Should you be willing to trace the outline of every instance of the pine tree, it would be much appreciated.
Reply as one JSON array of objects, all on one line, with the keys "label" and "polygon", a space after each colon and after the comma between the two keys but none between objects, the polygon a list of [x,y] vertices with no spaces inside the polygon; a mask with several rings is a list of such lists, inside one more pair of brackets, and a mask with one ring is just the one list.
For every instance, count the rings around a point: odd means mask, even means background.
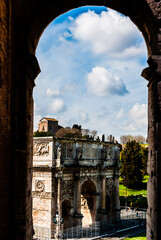
[{"label": "pine tree", "polygon": [[143,157],[141,145],[137,142],[135,140],[133,141],[129,141],[126,145],[121,154],[121,174],[123,185],[124,185],[130,188],[140,188],[142,184],[143,175],[142,172],[143,165],[142,167],[142,161]]}]

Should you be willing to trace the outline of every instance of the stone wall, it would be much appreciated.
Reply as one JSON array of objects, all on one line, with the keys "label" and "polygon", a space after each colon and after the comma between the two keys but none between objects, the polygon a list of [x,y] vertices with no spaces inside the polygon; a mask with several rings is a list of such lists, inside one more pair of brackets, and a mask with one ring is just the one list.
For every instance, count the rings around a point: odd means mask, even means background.
[{"label": "stone wall", "polygon": [[35,234],[37,237],[41,237],[43,233],[43,238],[51,238],[52,218],[51,219],[52,213],[53,200],[52,197],[52,173],[47,171],[43,172],[35,171],[37,172],[33,172],[33,181],[32,188],[33,208],[33,222],[34,226]]},{"label": "stone wall", "polygon": [[0,0],[0,105],[0,128],[1,132],[0,147],[0,157],[1,161],[0,166],[0,192],[1,196],[0,203],[1,212],[0,223],[0,239],[14,239],[19,240],[24,239],[31,240],[33,235],[32,222],[31,184],[32,176],[32,155],[33,113],[32,90],[34,86],[34,80],[40,71],[35,55],[37,45],[41,35],[48,24],[55,18],[68,10],[85,5],[104,5],[116,10],[129,17],[143,34],[147,46],[148,56],[148,68],[144,70],[143,75],[149,82],[149,102],[148,106],[149,112],[149,141],[150,151],[148,164],[150,177],[148,185],[148,201],[147,240],[153,239],[156,240],[161,239],[161,234],[159,222],[161,217],[161,210],[160,206],[161,198],[161,180],[160,176],[161,168],[160,160],[161,156],[161,121],[160,98],[161,56],[161,33],[160,35],[161,23],[160,19],[161,11],[161,5],[159,0],[132,0],[92,1],[88,0],[68,1],[55,1],[51,0],[43,1],[32,0],[28,1],[24,0]]},{"label": "stone wall", "polygon": [[13,186],[13,182],[12,161],[11,132],[11,105],[10,101],[11,97],[11,84],[10,67],[10,63],[11,59],[9,50],[10,42],[10,34],[11,36],[10,27],[10,14],[9,16],[10,8],[10,4],[8,0],[2,0],[0,3],[0,131],[1,135],[0,148],[0,197],[1,195],[0,202],[0,213],[1,211],[0,218],[0,239],[4,239],[9,238],[10,235],[8,229],[13,230],[12,226],[14,210],[13,209],[14,204],[12,200]]}]

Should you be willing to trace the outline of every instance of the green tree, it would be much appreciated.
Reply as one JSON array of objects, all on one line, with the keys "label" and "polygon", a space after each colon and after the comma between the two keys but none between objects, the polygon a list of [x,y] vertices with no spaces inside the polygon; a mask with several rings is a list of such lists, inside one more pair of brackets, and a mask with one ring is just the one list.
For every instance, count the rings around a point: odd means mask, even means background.
[{"label": "green tree", "polygon": [[67,127],[65,128],[61,128],[60,131],[59,129],[55,135],[56,137],[60,137],[61,139],[61,137],[66,138],[82,138],[82,135],[80,130],[76,128],[73,128]]},{"label": "green tree", "polygon": [[142,173],[143,163],[142,165],[143,157],[142,148],[140,144],[134,140],[133,141],[129,141],[126,145],[121,154],[121,171],[120,169],[123,184],[129,188],[140,188],[142,184],[143,175]]},{"label": "green tree", "polygon": [[38,129],[35,133],[34,131],[33,137],[38,137],[49,136],[53,136],[52,133],[48,132],[42,132],[44,131],[41,132],[40,130],[40,133]]},{"label": "green tree", "polygon": [[72,128],[76,129],[81,130],[81,125],[75,124],[74,124]]}]

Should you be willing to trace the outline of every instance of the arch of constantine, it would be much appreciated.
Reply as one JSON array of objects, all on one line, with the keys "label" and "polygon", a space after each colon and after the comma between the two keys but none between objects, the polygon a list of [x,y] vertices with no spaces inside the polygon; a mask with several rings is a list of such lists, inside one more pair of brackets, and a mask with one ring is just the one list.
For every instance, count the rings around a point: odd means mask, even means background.
[{"label": "arch of constantine", "polygon": [[[40,72],[40,68],[37,60],[35,56],[36,49],[39,40],[44,30],[51,21],[61,14],[71,9],[86,5],[102,5],[112,8],[129,17],[142,33],[147,46],[148,56],[148,67],[142,71],[142,76],[148,80],[148,139],[149,149],[148,172],[149,176],[148,189],[147,237],[147,240],[153,239],[157,240],[161,239],[160,221],[161,217],[161,117],[161,1],[157,0],[79,0],[75,1],[67,0],[58,1],[48,0],[1,0],[0,3],[0,130],[1,134],[0,145],[0,192],[1,196],[0,201],[0,239],[13,239],[20,240],[24,239],[28,240],[32,239],[33,233],[32,206],[32,177],[33,143],[32,139],[33,131],[33,103],[32,92],[35,85],[34,80]],[[68,206],[72,203],[65,202],[63,206]]]},{"label": "arch of constantine", "polygon": [[[119,191],[119,167],[120,145],[117,143],[83,140],[65,139],[56,139],[52,137],[36,137],[34,141],[33,174],[32,192],[33,200],[33,222],[35,234],[35,237],[48,238],[58,238],[58,236],[63,229],[80,225],[87,228],[97,221],[114,221],[119,220],[120,216]],[[58,224],[61,220],[62,222]]]}]

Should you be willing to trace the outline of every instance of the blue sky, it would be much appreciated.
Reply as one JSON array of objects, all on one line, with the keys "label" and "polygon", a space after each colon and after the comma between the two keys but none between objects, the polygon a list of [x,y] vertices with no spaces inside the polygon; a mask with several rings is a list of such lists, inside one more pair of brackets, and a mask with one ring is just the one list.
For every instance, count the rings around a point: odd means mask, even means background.
[{"label": "blue sky", "polygon": [[141,77],[141,72],[147,65],[147,52],[144,40],[141,34],[135,25],[126,17],[110,9],[103,7],[87,7],[87,6],[72,10],[56,18],[45,30],[39,42],[36,53],[40,65],[41,71],[40,75],[36,78],[36,86],[34,90],[34,130],[37,130],[38,121],[44,116],[53,117],[59,120],[59,124],[65,127],[75,124],[82,125],[82,128],[87,128],[91,130],[97,130],[99,135],[105,134],[107,136],[113,134],[119,141],[119,136],[129,134],[147,136],[147,81]]}]

